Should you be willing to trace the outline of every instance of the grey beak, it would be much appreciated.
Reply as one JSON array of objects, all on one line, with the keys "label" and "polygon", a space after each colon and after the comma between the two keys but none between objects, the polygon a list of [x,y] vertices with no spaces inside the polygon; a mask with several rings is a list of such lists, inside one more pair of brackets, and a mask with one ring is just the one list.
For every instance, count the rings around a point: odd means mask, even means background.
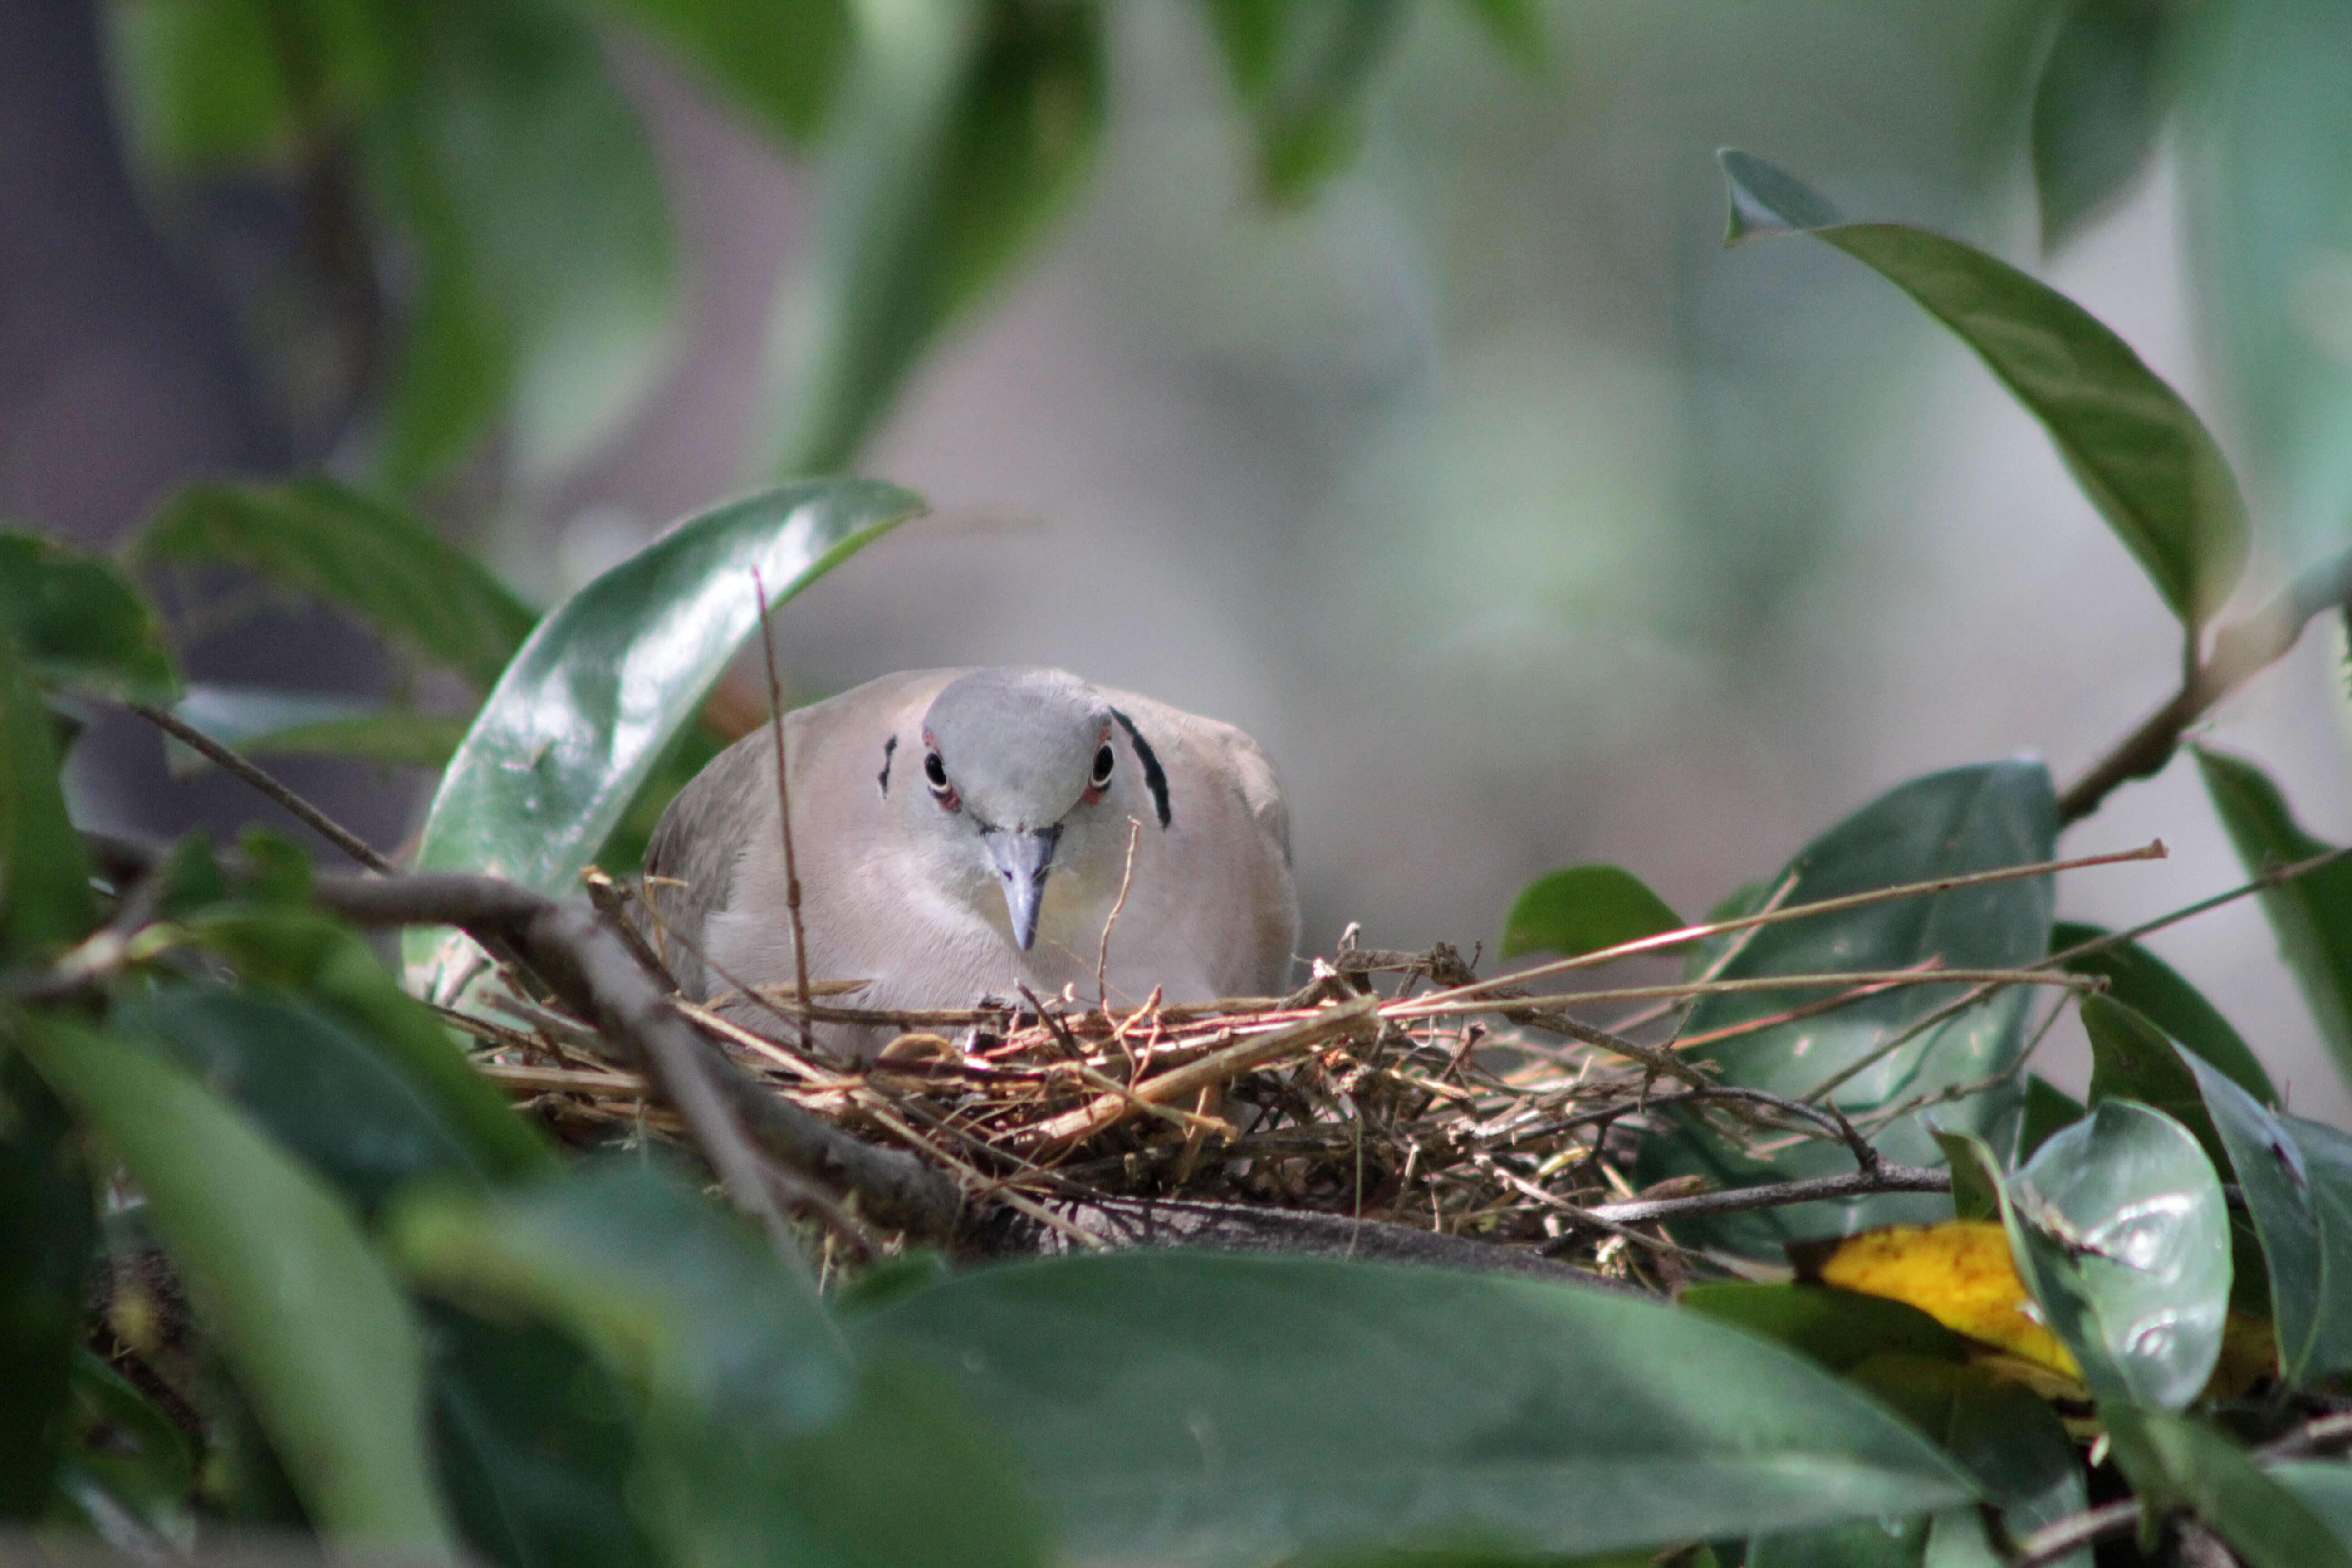
[{"label": "grey beak", "polygon": [[1036,830],[989,828],[982,835],[1003,889],[1014,940],[1020,951],[1028,951],[1034,943],[1044,888],[1062,828],[1058,824]]}]

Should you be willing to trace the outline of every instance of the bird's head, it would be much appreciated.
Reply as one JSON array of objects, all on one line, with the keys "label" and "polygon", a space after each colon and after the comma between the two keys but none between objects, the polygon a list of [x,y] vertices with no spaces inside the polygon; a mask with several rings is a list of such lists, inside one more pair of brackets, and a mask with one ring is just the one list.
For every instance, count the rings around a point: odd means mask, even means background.
[{"label": "bird's head", "polygon": [[1097,817],[1118,780],[1117,716],[1099,691],[1061,670],[992,668],[961,677],[938,693],[922,721],[919,767],[934,811],[925,814],[974,872],[992,879],[1002,889],[1014,942],[1024,952],[1034,942],[1045,884],[1067,837],[1092,842],[1105,836]]}]

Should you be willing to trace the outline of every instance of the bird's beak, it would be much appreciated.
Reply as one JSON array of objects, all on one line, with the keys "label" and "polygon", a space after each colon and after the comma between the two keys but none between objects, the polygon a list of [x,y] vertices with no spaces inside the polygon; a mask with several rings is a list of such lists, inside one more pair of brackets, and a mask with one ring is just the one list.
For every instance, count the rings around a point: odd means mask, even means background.
[{"label": "bird's beak", "polygon": [[982,834],[993,867],[1003,885],[1014,940],[1020,951],[1028,951],[1034,943],[1044,888],[1061,831],[1059,824],[1037,830],[991,828]]}]

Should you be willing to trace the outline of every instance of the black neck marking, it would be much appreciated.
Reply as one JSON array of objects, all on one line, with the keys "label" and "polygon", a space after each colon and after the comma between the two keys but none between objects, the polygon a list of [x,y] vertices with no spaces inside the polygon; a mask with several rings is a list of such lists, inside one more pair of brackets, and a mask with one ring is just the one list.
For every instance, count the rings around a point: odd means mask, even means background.
[{"label": "black neck marking", "polygon": [[1167,777],[1152,748],[1140,733],[1133,721],[1122,711],[1113,708],[1112,715],[1128,735],[1143,768],[1144,781],[1153,799],[1159,823],[1164,831],[1171,824],[1171,813]]},{"label": "black neck marking", "polygon": [[894,733],[885,742],[883,764],[878,776],[882,795],[887,798],[889,785],[892,763],[898,739]]}]

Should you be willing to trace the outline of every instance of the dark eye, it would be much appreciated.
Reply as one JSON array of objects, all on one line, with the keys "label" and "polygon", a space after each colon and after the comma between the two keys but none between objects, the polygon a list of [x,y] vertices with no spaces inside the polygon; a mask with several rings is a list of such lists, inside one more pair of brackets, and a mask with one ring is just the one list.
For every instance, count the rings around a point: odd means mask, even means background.
[{"label": "dark eye", "polygon": [[1103,744],[1095,755],[1090,779],[1090,787],[1100,790],[1108,783],[1115,764],[1115,757],[1112,748],[1108,744]]},{"label": "dark eye", "polygon": [[931,788],[936,792],[945,792],[949,787],[949,782],[941,758],[936,751],[927,754],[924,763],[924,774]]}]

